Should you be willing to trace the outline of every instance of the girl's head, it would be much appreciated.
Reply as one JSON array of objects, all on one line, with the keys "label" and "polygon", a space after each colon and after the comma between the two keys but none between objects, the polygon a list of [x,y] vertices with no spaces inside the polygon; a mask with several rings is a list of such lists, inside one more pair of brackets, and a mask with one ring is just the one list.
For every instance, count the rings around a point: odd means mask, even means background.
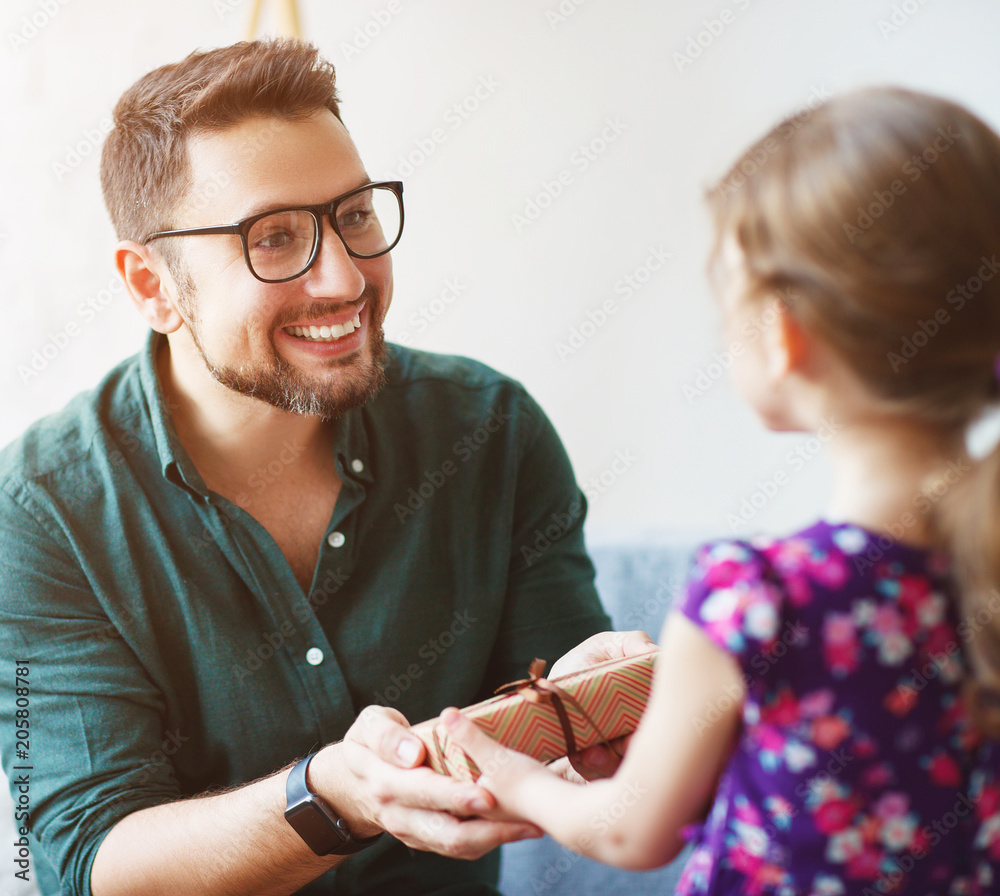
[{"label": "girl's head", "polygon": [[[743,301],[752,306],[777,298],[796,325],[839,359],[884,413],[922,425],[956,440],[1000,395],[997,366],[1000,349],[1000,138],[979,118],[953,102],[904,89],[876,87],[841,96],[804,115],[782,122],[751,147],[709,193],[716,226],[715,262],[735,254],[739,259]],[[994,451],[950,493],[938,520],[953,551],[968,613],[990,603],[990,589],[1000,583],[1000,529],[1000,451]],[[978,643],[979,670],[1000,669],[1000,636],[983,636]],[[1000,629],[1000,612],[983,630]]]}]

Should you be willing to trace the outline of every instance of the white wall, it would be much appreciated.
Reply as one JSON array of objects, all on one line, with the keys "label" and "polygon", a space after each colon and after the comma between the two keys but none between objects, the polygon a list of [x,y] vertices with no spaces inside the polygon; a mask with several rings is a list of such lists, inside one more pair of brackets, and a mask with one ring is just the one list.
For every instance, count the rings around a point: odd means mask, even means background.
[{"label": "white wall", "polygon": [[[778,118],[826,94],[866,83],[896,82],[956,97],[1000,125],[1000,5],[992,0],[826,0],[729,0],[701,3],[594,0],[392,0],[340,3],[300,0],[305,31],[337,64],[345,117],[373,177],[398,175],[407,156],[415,160],[406,180],[407,229],[395,256],[396,292],[387,334],[420,347],[475,356],[522,380],[547,409],[563,436],[582,482],[606,475],[619,452],[631,464],[591,506],[592,534],[665,527],[699,534],[730,532],[726,517],[780,470],[789,480],[754,518],[750,527],[783,530],[817,514],[828,483],[823,451],[799,467],[786,456],[803,438],[771,435],[740,405],[724,376],[693,401],[682,390],[710,367],[721,344],[703,271],[709,235],[701,193],[749,141]],[[0,443],[11,439],[37,416],[57,408],[139,345],[144,327],[120,292],[110,293],[113,237],[99,196],[96,140],[116,98],[139,74],[197,48],[224,44],[241,37],[252,5],[246,0],[4,0],[0,23],[5,119],[0,155],[4,215],[0,235],[5,324],[0,330]],[[617,285],[640,270],[654,249],[672,256],[627,302]],[[606,302],[616,311],[569,355],[559,349]],[[514,220],[563,173],[562,193],[524,227]],[[33,17],[44,24],[25,41],[17,39]],[[699,57],[677,64],[701,34]],[[45,2],[59,11],[46,23]]]}]

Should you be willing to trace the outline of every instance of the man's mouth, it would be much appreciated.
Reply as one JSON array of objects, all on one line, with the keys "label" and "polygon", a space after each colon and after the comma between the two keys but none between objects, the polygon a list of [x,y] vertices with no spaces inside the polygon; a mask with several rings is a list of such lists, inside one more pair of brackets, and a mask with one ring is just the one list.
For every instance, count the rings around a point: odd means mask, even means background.
[{"label": "man's mouth", "polygon": [[308,341],[321,342],[332,342],[352,333],[361,326],[360,313],[353,318],[341,324],[301,327],[303,326],[284,327],[285,333]]}]

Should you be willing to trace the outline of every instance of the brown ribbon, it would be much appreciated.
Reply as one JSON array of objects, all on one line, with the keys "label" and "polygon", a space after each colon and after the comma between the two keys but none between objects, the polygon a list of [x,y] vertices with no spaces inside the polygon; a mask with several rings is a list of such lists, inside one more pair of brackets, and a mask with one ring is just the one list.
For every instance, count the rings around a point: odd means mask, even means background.
[{"label": "brown ribbon", "polygon": [[570,721],[563,702],[569,702],[584,718],[599,736],[599,742],[606,743],[621,759],[622,755],[582,706],[574,697],[551,681],[542,677],[546,664],[546,660],[535,658],[529,666],[529,677],[503,685],[494,691],[495,695],[521,693],[524,699],[533,702],[549,701],[555,710],[561,726],[567,746],[567,754],[577,753],[576,742]]}]

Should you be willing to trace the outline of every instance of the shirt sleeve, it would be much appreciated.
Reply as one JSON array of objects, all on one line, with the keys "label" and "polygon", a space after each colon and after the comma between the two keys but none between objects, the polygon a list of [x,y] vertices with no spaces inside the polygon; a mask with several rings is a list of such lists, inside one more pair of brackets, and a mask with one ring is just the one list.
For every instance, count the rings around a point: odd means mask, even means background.
[{"label": "shirt sleeve", "polygon": [[522,392],[518,415],[524,415],[526,437],[515,490],[507,591],[501,625],[487,674],[487,697],[497,685],[524,677],[532,660],[538,656],[550,664],[595,632],[611,629],[611,622],[601,606],[594,583],[595,571],[584,545],[583,528],[587,503],[575,480],[569,458],[551,422],[532,398]]},{"label": "shirt sleeve", "polygon": [[[36,864],[49,865],[59,880],[60,893],[90,896],[90,867],[103,838],[118,820],[139,809],[167,801],[179,793],[172,766],[165,753],[161,697],[124,639],[119,635],[87,580],[85,558],[77,557],[57,518],[41,509],[21,488],[0,491],[0,656],[27,668],[27,713],[29,738],[15,739],[16,700],[14,687],[0,688],[0,752],[13,793],[17,776],[29,775],[30,820]],[[7,670],[9,681],[15,670],[11,664]]]},{"label": "shirt sleeve", "polygon": [[696,552],[685,588],[677,609],[703,631],[717,646],[734,657],[748,676],[758,678],[761,660],[777,643],[782,614],[783,591],[765,556],[745,542],[733,541],[719,541],[704,546]]}]

